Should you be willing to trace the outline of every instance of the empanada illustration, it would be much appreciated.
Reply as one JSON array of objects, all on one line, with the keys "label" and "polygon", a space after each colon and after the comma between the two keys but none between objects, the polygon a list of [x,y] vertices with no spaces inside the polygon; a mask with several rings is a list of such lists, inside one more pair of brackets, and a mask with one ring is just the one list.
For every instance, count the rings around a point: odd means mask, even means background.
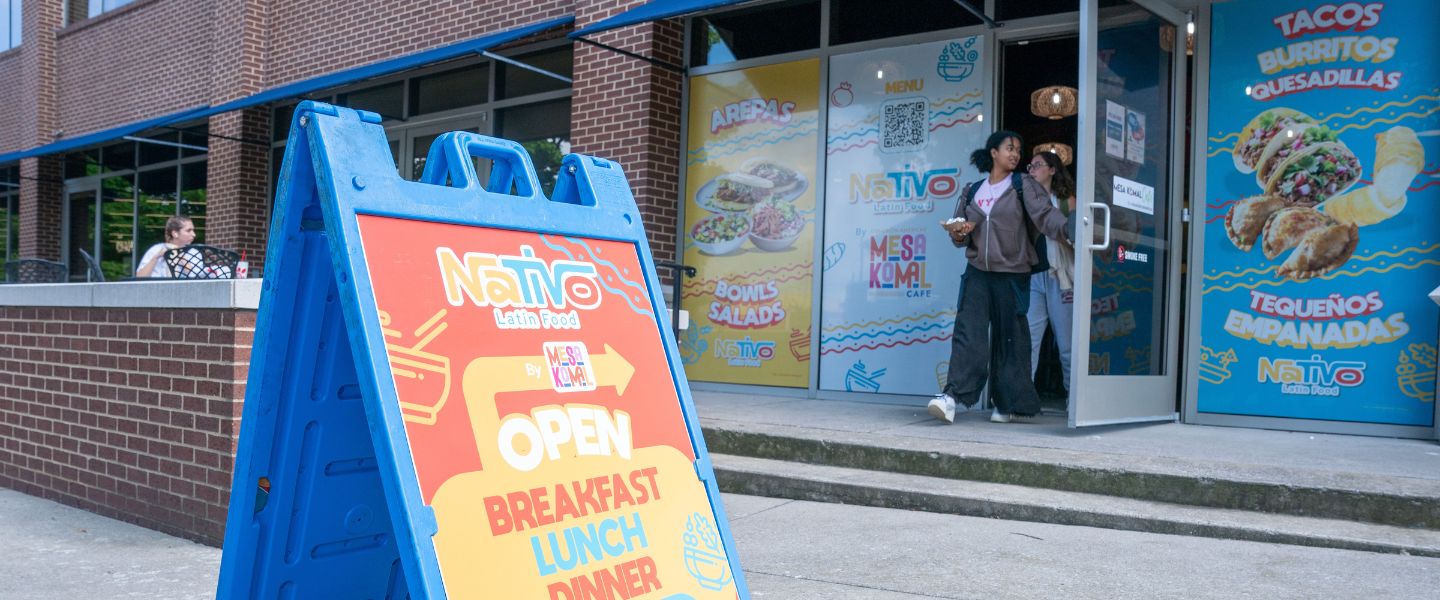
[{"label": "empanada illustration", "polygon": [[1375,224],[1395,216],[1404,208],[1407,202],[1408,187],[1423,168],[1425,158],[1423,149],[1416,133],[1410,128],[1401,126],[1392,128],[1376,136],[1376,156],[1373,185],[1352,190],[1345,194],[1331,198],[1322,204],[1322,210],[1328,215],[1342,222],[1363,226]]},{"label": "empanada illustration", "polygon": [[1276,167],[1265,187],[1266,194],[1279,196],[1295,206],[1314,206],[1333,196],[1342,194],[1360,178],[1361,172],[1359,161],[1353,152],[1342,143],[1334,142],[1311,145],[1293,153]]},{"label": "empanada illustration", "polygon": [[1273,260],[1286,250],[1296,247],[1311,230],[1336,224],[1333,220],[1311,207],[1292,206],[1280,210],[1272,214],[1264,225],[1262,239],[1262,250],[1267,258]]},{"label": "empanada illustration", "polygon": [[1282,164],[1291,155],[1313,145],[1338,142],[1338,134],[1325,125],[1306,124],[1290,125],[1272,138],[1264,150],[1256,167],[1256,179],[1259,186],[1263,189],[1278,165]]},{"label": "empanada illustration", "polygon": [[1304,281],[1327,274],[1344,264],[1354,253],[1358,245],[1358,227],[1353,224],[1333,223],[1315,228],[1306,233],[1289,257],[1277,270],[1277,275],[1297,281]]},{"label": "empanada illustration", "polygon": [[1306,123],[1313,123],[1313,118],[1293,109],[1277,107],[1265,111],[1256,116],[1242,130],[1232,152],[1232,158],[1238,171],[1248,174],[1254,172],[1267,145],[1275,136],[1290,126]]},{"label": "empanada illustration", "polygon": [[1238,249],[1248,252],[1252,247],[1257,237],[1261,234],[1268,219],[1274,213],[1287,206],[1284,200],[1274,196],[1262,195],[1245,198],[1235,203],[1225,217],[1225,232]]}]

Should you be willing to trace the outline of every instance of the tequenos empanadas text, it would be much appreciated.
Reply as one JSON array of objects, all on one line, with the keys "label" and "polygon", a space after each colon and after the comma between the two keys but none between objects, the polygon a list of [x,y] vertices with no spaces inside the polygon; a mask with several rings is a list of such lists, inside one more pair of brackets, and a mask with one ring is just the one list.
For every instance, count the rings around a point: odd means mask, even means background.
[{"label": "tequenos empanadas text", "polygon": [[1341,143],[1323,143],[1307,147],[1293,153],[1283,162],[1277,166],[1265,185],[1265,194],[1278,196],[1296,206],[1313,206],[1345,191],[1360,178],[1361,170],[1358,159],[1350,149]]},{"label": "tequenos empanadas text", "polygon": [[1255,117],[1243,128],[1232,152],[1232,157],[1237,170],[1246,174],[1254,172],[1269,142],[1288,127],[1301,124],[1313,123],[1313,118],[1293,109],[1278,107],[1264,111]]}]

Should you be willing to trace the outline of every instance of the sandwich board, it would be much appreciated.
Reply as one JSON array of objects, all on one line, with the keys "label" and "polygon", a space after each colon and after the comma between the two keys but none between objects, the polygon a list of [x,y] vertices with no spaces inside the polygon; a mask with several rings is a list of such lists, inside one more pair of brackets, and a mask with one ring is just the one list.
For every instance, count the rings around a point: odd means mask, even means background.
[{"label": "sandwich board", "polygon": [[[217,598],[571,599],[575,600],[635,598],[666,600],[749,598],[669,324],[637,207],[619,165],[597,157],[566,155],[551,198],[544,197],[528,154],[519,144],[466,132],[447,133],[434,141],[420,182],[399,179],[377,114],[305,101],[295,112],[279,182],[238,447]],[[488,185],[479,183],[475,158],[490,161]]]}]

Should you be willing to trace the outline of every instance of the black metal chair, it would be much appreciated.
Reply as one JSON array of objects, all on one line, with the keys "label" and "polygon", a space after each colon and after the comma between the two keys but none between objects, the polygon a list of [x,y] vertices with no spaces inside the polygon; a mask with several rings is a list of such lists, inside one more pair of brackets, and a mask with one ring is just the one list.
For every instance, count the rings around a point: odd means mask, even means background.
[{"label": "black metal chair", "polygon": [[170,249],[165,252],[164,258],[173,278],[184,279],[234,279],[237,264],[241,258],[239,254],[229,250],[201,244],[193,244],[183,247]]},{"label": "black metal chair", "polygon": [[68,269],[65,264],[48,260],[36,258],[23,258],[9,261],[5,265],[7,280],[11,283],[65,283],[68,278]]},{"label": "black metal chair", "polygon": [[91,282],[105,282],[105,277],[98,261],[90,254],[82,249],[77,249],[87,266],[87,279]]}]

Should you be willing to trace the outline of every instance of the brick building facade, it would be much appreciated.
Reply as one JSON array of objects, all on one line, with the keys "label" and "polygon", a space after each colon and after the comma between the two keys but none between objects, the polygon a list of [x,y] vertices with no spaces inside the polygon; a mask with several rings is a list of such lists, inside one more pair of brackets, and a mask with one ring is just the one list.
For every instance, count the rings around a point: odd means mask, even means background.
[{"label": "brick building facade", "polygon": [[[0,485],[217,545],[223,530],[255,314],[253,306],[210,309],[105,307],[95,304],[70,308],[0,305]],[[276,0],[138,0],[83,18],[85,0],[15,0],[23,5],[23,43],[0,55],[0,156],[200,106],[214,106],[292,83],[559,17],[573,16],[576,28],[642,3],[638,0],[280,2]],[[593,46],[574,44],[568,144],[573,151],[611,158],[625,166],[658,260],[675,256],[681,75]],[[204,145],[204,243],[247,253],[253,277],[262,272],[272,192],[278,103],[217,114],[183,127],[209,136],[165,138]],[[50,154],[18,160],[16,256],[66,261],[69,193],[67,155]],[[680,63],[681,27],[665,21],[604,33],[597,40],[639,54]],[[495,50],[541,44],[570,48],[563,26]],[[134,239],[124,269],[131,269],[145,245]],[[142,136],[187,135],[161,128],[135,133]]]}]

